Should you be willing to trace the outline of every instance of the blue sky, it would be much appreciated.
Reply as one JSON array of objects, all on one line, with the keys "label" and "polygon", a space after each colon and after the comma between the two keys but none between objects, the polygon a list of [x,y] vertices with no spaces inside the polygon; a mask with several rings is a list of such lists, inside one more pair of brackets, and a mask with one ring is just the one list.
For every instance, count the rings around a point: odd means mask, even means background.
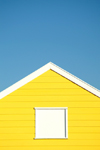
[{"label": "blue sky", "polygon": [[100,0],[15,0],[0,0],[0,91],[1,91],[18,81],[47,63],[51,61],[62,68],[76,76],[100,90]]}]

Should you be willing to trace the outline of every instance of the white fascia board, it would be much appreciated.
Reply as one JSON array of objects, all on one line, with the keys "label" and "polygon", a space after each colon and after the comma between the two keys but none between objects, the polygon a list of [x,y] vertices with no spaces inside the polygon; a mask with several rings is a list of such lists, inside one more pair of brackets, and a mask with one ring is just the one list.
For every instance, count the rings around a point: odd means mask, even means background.
[{"label": "white fascia board", "polygon": [[99,97],[100,97],[100,92],[99,90],[95,88],[83,81],[73,75],[61,68],[51,62],[48,63],[39,69],[27,76],[14,84],[1,92],[0,93],[0,99],[1,99],[14,91],[26,84],[42,74],[51,69],[52,70],[66,78],[80,86],[90,92]]},{"label": "white fascia board", "polygon": [[100,90],[99,90],[88,84],[80,79],[73,75],[61,68],[52,63],[51,64],[51,68],[50,66],[51,70],[52,70],[56,72],[66,78],[78,85],[83,88],[97,96],[100,97]]},{"label": "white fascia board", "polygon": [[50,69],[50,64],[49,63],[45,65],[39,69],[27,76],[14,84],[1,92],[0,93],[0,99],[1,99],[14,91],[21,87],[27,83],[31,81],[42,74]]}]

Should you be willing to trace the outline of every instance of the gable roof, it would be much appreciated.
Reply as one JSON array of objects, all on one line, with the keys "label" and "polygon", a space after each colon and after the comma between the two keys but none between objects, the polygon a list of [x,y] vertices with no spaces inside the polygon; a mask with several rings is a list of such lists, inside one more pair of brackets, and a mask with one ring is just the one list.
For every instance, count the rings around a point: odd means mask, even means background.
[{"label": "gable roof", "polygon": [[95,95],[99,97],[100,97],[100,90],[97,89],[92,86],[81,80],[75,76],[73,75],[61,68],[51,62],[48,63],[39,69],[27,76],[14,84],[1,92],[0,93],[0,99],[1,99],[14,91],[21,87],[27,83],[31,81],[42,74],[51,69],[52,70],[64,77],[68,79],[76,84],[90,92]]}]

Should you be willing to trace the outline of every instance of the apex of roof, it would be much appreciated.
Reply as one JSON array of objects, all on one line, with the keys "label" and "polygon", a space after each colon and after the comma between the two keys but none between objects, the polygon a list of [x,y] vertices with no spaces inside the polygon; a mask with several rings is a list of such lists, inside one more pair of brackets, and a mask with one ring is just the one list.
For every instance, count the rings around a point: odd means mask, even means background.
[{"label": "apex of roof", "polygon": [[78,85],[83,88],[95,95],[99,97],[100,97],[100,90],[97,89],[92,86],[81,80],[75,76],[73,75],[61,68],[51,62],[48,63],[39,69],[32,73],[27,76],[14,84],[1,92],[0,93],[0,99],[1,99],[11,93],[27,83],[39,76],[45,72],[51,69],[52,70],[66,78]]}]

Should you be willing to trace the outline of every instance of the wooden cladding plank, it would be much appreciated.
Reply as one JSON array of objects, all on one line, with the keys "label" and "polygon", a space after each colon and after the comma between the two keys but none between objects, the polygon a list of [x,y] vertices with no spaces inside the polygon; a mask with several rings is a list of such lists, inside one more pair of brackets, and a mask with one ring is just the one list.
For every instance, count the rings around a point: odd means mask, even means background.
[{"label": "wooden cladding plank", "polygon": [[[90,134],[95,134],[95,136],[98,134],[100,134],[100,126],[72,126],[74,127],[69,126],[68,129],[69,134],[70,132],[69,136],[76,133],[77,134],[83,134],[81,135]],[[96,122],[95,121],[95,123],[96,123]]]},{"label": "wooden cladding plank", "polygon": [[27,115],[17,115],[13,114],[15,115],[0,115],[0,120],[23,120],[21,121],[25,120],[29,121],[29,120],[33,121],[31,120],[35,120],[35,114]]},{"label": "wooden cladding plank", "polygon": [[30,89],[28,90],[22,89],[21,88],[11,93],[10,95],[16,95],[14,96],[19,95],[26,96],[27,95],[31,96],[31,95],[35,96],[33,95],[38,96],[36,95],[42,96],[46,96],[53,95],[51,96],[58,95],[59,96],[60,95],[64,96],[69,95],[87,95],[91,94],[87,91],[83,89]]},{"label": "wooden cladding plank", "polygon": [[[16,127],[12,128],[14,127],[10,128],[0,128],[0,134],[11,134],[15,134],[16,137],[16,134],[22,134],[22,133],[25,134],[33,134],[34,135],[35,130],[34,126],[32,127]],[[9,136],[10,136],[11,135],[9,135]],[[17,136],[18,136],[19,135],[17,135]]]},{"label": "wooden cladding plank", "polygon": [[34,114],[34,109],[32,108],[15,108],[11,107],[13,108],[0,108],[0,118],[2,114],[2,116],[5,115],[27,115],[32,114],[30,115]]},{"label": "wooden cladding plank", "polygon": [[82,96],[78,95],[74,95],[60,96],[51,96],[53,95],[49,96],[23,96],[25,95],[21,96],[20,95],[18,96],[19,95],[13,96],[10,95],[6,97],[1,100],[0,101],[0,102],[4,101],[2,102],[7,102],[9,103],[10,101],[14,101],[12,102],[16,101],[20,101],[21,103],[21,101],[25,102],[23,101],[27,102],[31,102],[29,101],[35,102],[42,101],[49,102],[47,101],[52,102],[59,102],[57,101],[62,102],[62,101],[69,102],[86,102],[84,101],[88,102],[92,102],[92,101],[96,102],[100,102],[100,98],[95,97],[97,96],[89,95],[80,95]]},{"label": "wooden cladding plank", "polygon": [[26,126],[31,127],[33,127],[34,126],[35,128],[35,121],[28,121],[22,120],[24,121],[20,120],[21,121],[17,120],[18,121],[14,120],[9,120],[7,121],[3,120],[5,121],[0,121],[0,128],[3,127],[28,127]]},{"label": "wooden cladding plank", "polygon": [[86,120],[84,121],[88,120],[87,121],[91,120],[94,121],[95,120],[100,121],[100,114],[68,114],[69,121],[70,120],[76,120],[80,121],[83,120],[81,121]]},{"label": "wooden cladding plank", "polygon": [[12,141],[8,140],[10,141],[6,140],[1,140],[0,143],[1,148],[3,146],[36,146],[34,145],[39,146],[39,145],[42,146],[50,146],[48,145],[53,146],[83,146],[81,145],[87,146],[91,146],[89,145],[94,146],[100,146],[100,140],[67,140],[69,139],[62,140],[58,140],[54,139],[56,140],[50,139],[52,140],[10,140]]},{"label": "wooden cladding plank", "polygon": [[71,89],[75,88],[78,89],[81,88],[77,85],[73,83],[67,82],[68,83],[59,82],[61,83],[57,82],[58,83],[52,82],[48,83],[44,82],[36,82],[38,83],[34,82],[30,82],[25,85],[20,88],[23,89],[46,89],[44,88],[49,89],[62,89],[60,88],[65,89],[71,88]]},{"label": "wooden cladding plank", "polygon": [[28,133],[21,134],[23,133],[20,133],[16,134],[18,133],[14,134],[10,133],[10,134],[5,133],[4,135],[4,133],[0,133],[1,137],[0,135],[0,140],[33,140],[34,136],[34,134],[32,133],[28,134],[30,133],[26,134]]},{"label": "wooden cladding plank", "polygon": [[62,102],[64,101],[60,102],[43,102],[45,101],[37,102],[12,102],[6,103],[8,102],[1,101],[0,104],[0,108],[6,107],[7,108],[12,107],[27,108],[42,107],[66,107],[70,108],[74,107],[75,109],[75,107],[80,108],[80,107],[85,108],[83,107],[87,108],[91,108],[89,107],[96,108],[94,107],[99,108],[100,108],[100,102]]},{"label": "wooden cladding plank", "polygon": [[100,108],[95,108],[87,107],[89,108],[84,108],[80,107],[82,108],[69,108],[68,111],[69,114],[100,114]]},{"label": "wooden cladding plank", "polygon": [[[50,146],[19,146],[13,147],[15,146],[11,147],[6,146],[8,147],[0,147],[0,150],[31,150],[35,149],[36,150],[41,150],[39,149],[44,150],[52,150],[50,149],[57,150],[66,150],[66,146],[54,146],[48,145]],[[85,150],[83,149],[88,150],[100,150],[100,146],[83,146],[85,145],[79,146],[74,146],[76,145],[72,146],[67,146],[67,150]]]},{"label": "wooden cladding plank", "polygon": [[78,133],[70,133],[68,137],[69,140],[100,140],[100,132],[99,134],[95,134],[91,133],[93,134],[85,133],[86,134]]},{"label": "wooden cladding plank", "polygon": [[52,82],[56,83],[57,82],[61,83],[64,82],[65,83],[72,82],[70,81],[65,78],[61,76],[40,76],[31,81],[32,82],[37,82],[41,83],[45,82],[49,83]]},{"label": "wooden cladding plank", "polygon": [[77,126],[78,128],[78,126],[81,127],[79,126],[84,127],[88,127],[86,126],[93,127],[100,127],[100,121],[68,121],[68,126],[73,127]]}]

